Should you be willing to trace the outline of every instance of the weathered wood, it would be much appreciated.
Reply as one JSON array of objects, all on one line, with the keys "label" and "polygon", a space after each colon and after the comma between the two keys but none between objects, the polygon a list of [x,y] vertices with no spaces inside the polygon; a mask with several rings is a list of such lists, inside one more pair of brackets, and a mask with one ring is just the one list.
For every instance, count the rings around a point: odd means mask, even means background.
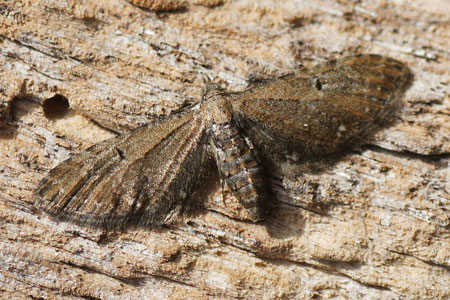
[{"label": "weathered wood", "polygon": [[[215,7],[205,7],[203,1],[187,1],[185,11],[155,13],[132,5],[124,0],[82,1],[7,1],[0,3],[0,114],[2,121],[0,131],[0,295],[6,299],[165,299],[276,299],[341,298],[358,299],[450,299],[450,53],[449,22],[450,8],[445,0],[428,3],[418,1],[398,2],[363,1],[356,4],[321,1],[230,1]],[[244,90],[252,78],[267,79],[327,60],[356,53],[379,53],[402,61],[410,67],[416,78],[404,97],[404,105],[395,122],[381,131],[358,150],[349,153],[333,166],[319,173],[307,172],[298,176],[273,179],[278,206],[262,224],[238,221],[244,212],[225,189],[223,201],[221,186],[209,195],[201,195],[205,208],[159,230],[132,229],[126,232],[105,232],[56,221],[33,208],[32,191],[49,170],[71,154],[114,135],[113,131],[122,132],[201,99],[205,74],[228,91]],[[45,114],[43,108],[55,94],[67,98],[71,109],[62,117]]]}]

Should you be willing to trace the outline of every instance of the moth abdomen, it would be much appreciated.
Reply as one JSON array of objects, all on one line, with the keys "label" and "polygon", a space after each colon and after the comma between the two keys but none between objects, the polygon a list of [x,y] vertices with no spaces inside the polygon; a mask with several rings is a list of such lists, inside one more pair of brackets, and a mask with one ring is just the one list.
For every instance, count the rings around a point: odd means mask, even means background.
[{"label": "moth abdomen", "polygon": [[219,171],[223,179],[236,197],[248,211],[252,221],[259,221],[263,218],[260,206],[266,194],[263,172],[254,152],[241,135],[236,125],[229,123],[223,124],[214,124],[212,127],[212,141]]}]

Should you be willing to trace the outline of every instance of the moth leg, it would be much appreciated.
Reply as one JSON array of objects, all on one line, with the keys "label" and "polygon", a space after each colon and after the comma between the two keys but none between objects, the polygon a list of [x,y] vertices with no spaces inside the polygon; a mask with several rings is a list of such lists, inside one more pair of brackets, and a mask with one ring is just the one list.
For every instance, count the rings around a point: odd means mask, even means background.
[{"label": "moth leg", "polygon": [[239,131],[238,126],[234,122],[231,114],[227,107],[226,101],[217,101],[215,106],[212,110],[212,125],[210,129],[212,147],[220,175],[232,191],[234,195],[247,210],[252,221],[255,222],[262,220],[263,216],[261,205],[266,193],[263,171],[257,159],[254,151],[249,145]]},{"label": "moth leg", "polygon": [[[224,197],[225,185],[226,184],[225,180],[224,180],[220,169],[218,169],[219,172],[221,176],[220,179],[221,192],[222,198],[222,204],[225,205],[225,195]],[[216,160],[217,162],[217,158],[216,156]]]}]

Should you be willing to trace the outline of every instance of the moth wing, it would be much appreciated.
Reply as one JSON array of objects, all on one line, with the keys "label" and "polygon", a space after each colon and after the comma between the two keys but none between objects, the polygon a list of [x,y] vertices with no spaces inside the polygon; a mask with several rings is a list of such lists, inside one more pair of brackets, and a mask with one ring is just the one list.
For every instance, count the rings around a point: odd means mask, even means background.
[{"label": "moth wing", "polygon": [[61,220],[71,221],[78,224],[104,228],[121,228],[129,225],[155,227],[160,226],[173,212],[182,205],[202,176],[202,165],[209,159],[205,148],[206,128],[205,123],[200,114],[192,112],[175,115],[168,119],[145,125],[126,134],[115,137],[95,145],[65,161],[50,171],[49,175],[43,179],[36,190],[36,206],[51,215]]},{"label": "moth wing", "polygon": [[387,117],[400,105],[400,97],[410,82],[412,76],[407,66],[395,60],[377,55],[360,55],[348,57],[318,65],[308,71],[283,77],[268,83],[256,85],[253,89],[234,95],[233,108],[237,113],[236,118],[254,144],[264,153],[272,153],[268,156],[286,152],[296,152],[305,157],[316,157],[339,151],[358,141],[373,129],[385,122]]}]

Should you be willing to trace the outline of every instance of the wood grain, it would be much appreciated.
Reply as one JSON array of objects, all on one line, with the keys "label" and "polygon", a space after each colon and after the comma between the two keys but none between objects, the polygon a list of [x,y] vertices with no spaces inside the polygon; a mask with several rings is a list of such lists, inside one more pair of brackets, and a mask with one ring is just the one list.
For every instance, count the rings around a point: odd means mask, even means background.
[{"label": "wood grain", "polygon": [[[313,298],[384,299],[444,299],[450,297],[450,169],[450,66],[449,9],[446,1],[365,1],[354,3],[320,1],[230,1],[216,7],[189,5],[185,11],[173,13],[144,10],[122,0],[84,1],[7,1],[0,3],[0,105],[5,106],[0,133],[0,294],[7,299],[137,299],[309,299]],[[307,172],[300,176],[273,179],[279,205],[262,225],[234,220],[245,212],[227,190],[222,191],[220,186],[209,194],[199,193],[206,208],[167,227],[151,231],[104,232],[53,220],[33,208],[32,191],[49,170],[70,155],[108,138],[145,123],[149,117],[162,116],[201,99],[205,75],[228,91],[242,91],[252,80],[272,78],[331,59],[359,53],[376,53],[394,58],[408,65],[414,75],[414,82],[405,94],[403,108],[396,121],[355,152],[348,154],[330,168],[321,173]],[[57,94],[69,99],[70,109],[63,118],[49,120],[43,115],[42,104]]]}]

